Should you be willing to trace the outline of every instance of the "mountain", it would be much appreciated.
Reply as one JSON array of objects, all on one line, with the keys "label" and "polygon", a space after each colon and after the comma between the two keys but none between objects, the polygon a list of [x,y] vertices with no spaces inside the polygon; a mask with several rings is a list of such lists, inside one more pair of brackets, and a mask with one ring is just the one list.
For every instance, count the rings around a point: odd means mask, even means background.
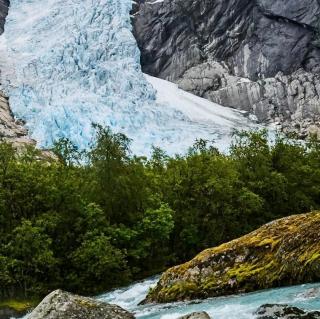
[{"label": "mountain", "polygon": [[[91,0],[47,0],[43,8],[43,0],[20,1],[12,0],[5,25],[5,31],[0,40],[0,54],[1,84],[9,98],[10,106],[15,118],[23,120],[30,135],[42,147],[50,147],[58,138],[67,137],[80,148],[86,148],[92,142],[94,134],[93,123],[111,127],[113,131],[124,133],[133,139],[133,151],[138,154],[149,154],[152,145],[160,146],[170,153],[185,151],[198,138],[221,140],[224,149],[234,128],[249,128],[251,124],[244,115],[233,110],[224,109],[223,115],[220,107],[215,104],[197,100],[181,93],[181,99],[163,100],[140,70],[140,53],[131,30],[130,12],[132,5],[131,0],[101,0],[92,2]],[[168,94],[160,87],[178,91],[168,83],[151,81],[154,85],[159,84],[162,95]],[[181,103],[192,104],[193,113],[188,109],[182,107]],[[201,118],[196,114],[204,112],[208,115]],[[219,117],[213,117],[214,113],[219,113]]]},{"label": "mountain", "polygon": [[[130,0],[71,1],[47,0],[45,8],[39,12],[40,0],[22,1],[12,0],[4,31],[0,41],[0,63],[2,88],[9,99],[12,114],[1,111],[2,132],[7,132],[10,126],[26,124],[23,128],[42,147],[50,147],[54,141],[62,137],[68,137],[80,148],[88,147],[94,136],[93,123],[109,126],[115,131],[124,133],[134,140],[132,149],[139,154],[148,154],[152,145],[161,146],[170,152],[183,151],[197,138],[215,139],[225,147],[233,128],[247,128],[253,127],[244,115],[252,114],[260,123],[272,123],[286,133],[296,132],[302,139],[312,133],[320,135],[320,51],[319,47],[320,27],[319,22],[320,6],[316,0],[282,2],[278,0],[237,1],[161,0],[138,0],[133,8]],[[231,114],[237,114],[237,121],[230,120],[226,131],[219,118],[200,119],[194,114],[203,112],[198,103],[193,104],[193,114],[181,105],[185,100],[162,103],[163,99],[142,72],[174,82],[183,90],[213,102],[210,107],[215,109],[217,104],[245,111],[242,115],[226,109],[226,118]],[[3,28],[9,1],[2,0],[0,4],[0,32]]]},{"label": "mountain", "polygon": [[319,18],[320,5],[318,0],[292,0],[288,1],[276,0],[239,1],[235,0],[163,0],[159,1],[149,0],[140,0],[133,10],[134,33],[142,54],[141,61],[143,71],[151,75],[176,82],[183,89],[218,103],[254,113],[261,122],[275,123],[285,132],[295,131],[303,138],[311,132],[320,134],[320,50],[319,46],[320,30]]}]

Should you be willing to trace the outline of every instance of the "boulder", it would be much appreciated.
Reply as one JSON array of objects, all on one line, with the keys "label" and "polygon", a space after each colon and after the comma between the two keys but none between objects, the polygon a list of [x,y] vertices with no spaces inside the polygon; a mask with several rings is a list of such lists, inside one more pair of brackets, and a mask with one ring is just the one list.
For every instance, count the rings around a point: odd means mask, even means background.
[{"label": "boulder", "polygon": [[180,317],[177,319],[210,319],[210,316],[205,312],[193,312],[195,313],[191,313],[191,314]]},{"label": "boulder", "polygon": [[13,144],[17,148],[28,145],[35,145],[36,143],[35,141],[28,137],[28,130],[24,127],[24,123],[14,118],[10,108],[9,101],[5,94],[0,90],[0,142],[5,141]]},{"label": "boulder", "polygon": [[31,313],[28,317],[28,319],[134,319],[134,316],[130,313],[118,306],[109,304],[95,300],[95,299],[79,296],[60,290],[56,290],[43,299],[43,300]]},{"label": "boulder", "polygon": [[320,243],[319,239],[320,219],[320,212],[314,212],[286,217],[267,224],[247,235],[217,247],[208,249],[202,252],[190,261],[184,264],[170,268],[161,277],[155,288],[149,292],[145,302],[169,302],[181,300],[188,300],[255,291],[255,290],[320,281]]},{"label": "boulder", "polygon": [[263,305],[255,312],[254,316],[255,315],[257,319],[320,319],[320,312],[316,311],[308,312],[299,308],[287,305],[271,304],[265,304],[267,305]]}]

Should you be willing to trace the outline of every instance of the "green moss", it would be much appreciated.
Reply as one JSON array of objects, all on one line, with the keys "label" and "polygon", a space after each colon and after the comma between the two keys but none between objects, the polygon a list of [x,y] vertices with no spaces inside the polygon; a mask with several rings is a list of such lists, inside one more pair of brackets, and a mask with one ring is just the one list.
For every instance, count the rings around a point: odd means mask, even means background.
[{"label": "green moss", "polygon": [[81,307],[90,308],[96,308],[100,306],[98,304],[91,301],[87,299],[76,299],[75,302],[79,304]]},{"label": "green moss", "polygon": [[309,264],[319,259],[320,259],[320,252],[316,252],[312,254],[311,253],[308,259],[306,264]]},{"label": "green moss", "polygon": [[27,311],[35,307],[38,303],[38,301],[32,300],[19,300],[9,299],[11,300],[6,300],[0,301],[0,309],[3,308],[9,308],[22,313]]},{"label": "green moss", "polygon": [[198,290],[198,288],[196,284],[192,282],[179,282],[163,289],[161,292],[161,296],[160,298],[167,301],[177,300],[181,300],[185,299],[189,296],[193,296],[197,294]]}]

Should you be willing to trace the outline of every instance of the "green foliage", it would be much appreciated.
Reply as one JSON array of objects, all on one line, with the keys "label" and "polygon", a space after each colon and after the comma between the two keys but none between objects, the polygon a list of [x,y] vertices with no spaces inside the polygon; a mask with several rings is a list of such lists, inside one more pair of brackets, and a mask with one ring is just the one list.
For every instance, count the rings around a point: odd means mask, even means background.
[{"label": "green foliage", "polygon": [[125,256],[123,252],[110,244],[110,238],[109,238],[102,234],[99,235],[87,234],[87,236],[78,248],[72,253],[70,262],[73,266],[74,271],[70,273],[67,277],[73,287],[81,287],[82,292],[98,292],[122,283],[127,272]]},{"label": "green foliage", "polygon": [[[51,278],[51,273],[55,271],[57,262],[53,255],[53,251],[51,249],[52,239],[43,232],[41,228],[32,225],[31,221],[26,220],[22,220],[20,225],[15,228],[9,237],[9,241],[3,248],[4,253],[8,256],[8,258],[5,264],[5,272],[9,271],[14,282],[18,286],[25,296],[27,296],[31,289],[33,293],[40,293],[46,284],[46,278]],[[34,279],[38,277],[38,281]],[[41,277],[42,281],[39,280]]]},{"label": "green foliage", "polygon": [[161,149],[155,148],[150,159],[133,156],[130,152],[130,140],[122,134],[114,134],[108,129],[97,127],[97,141],[88,152],[81,152],[67,140],[58,141],[53,149],[58,159],[41,159],[39,152],[31,148],[19,155],[10,144],[0,143],[0,297],[7,298],[14,296],[29,297],[40,296],[55,288],[61,288],[80,293],[96,293],[160,271],[173,264],[185,261],[203,249],[214,246],[242,235],[275,218],[320,208],[320,144],[315,138],[304,144],[278,137],[271,145],[265,132],[241,132],[236,135],[229,154],[222,154],[207,141],[198,140],[185,156],[168,157]]}]

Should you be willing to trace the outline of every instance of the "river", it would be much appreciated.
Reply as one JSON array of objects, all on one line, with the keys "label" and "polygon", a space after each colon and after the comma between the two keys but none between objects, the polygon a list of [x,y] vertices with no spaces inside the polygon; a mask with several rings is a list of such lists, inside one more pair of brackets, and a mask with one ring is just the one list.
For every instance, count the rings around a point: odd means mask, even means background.
[{"label": "river", "polygon": [[196,311],[206,311],[212,318],[223,319],[249,319],[254,318],[254,313],[260,305],[269,303],[286,304],[293,305],[308,310],[320,310],[320,283],[265,290],[257,292],[209,299],[190,302],[181,302],[157,305],[138,305],[145,297],[150,287],[155,285],[159,277],[154,277],[131,285],[124,288],[111,291],[97,297],[99,300],[118,305],[134,313],[137,318],[146,319],[175,319],[183,315]]}]

